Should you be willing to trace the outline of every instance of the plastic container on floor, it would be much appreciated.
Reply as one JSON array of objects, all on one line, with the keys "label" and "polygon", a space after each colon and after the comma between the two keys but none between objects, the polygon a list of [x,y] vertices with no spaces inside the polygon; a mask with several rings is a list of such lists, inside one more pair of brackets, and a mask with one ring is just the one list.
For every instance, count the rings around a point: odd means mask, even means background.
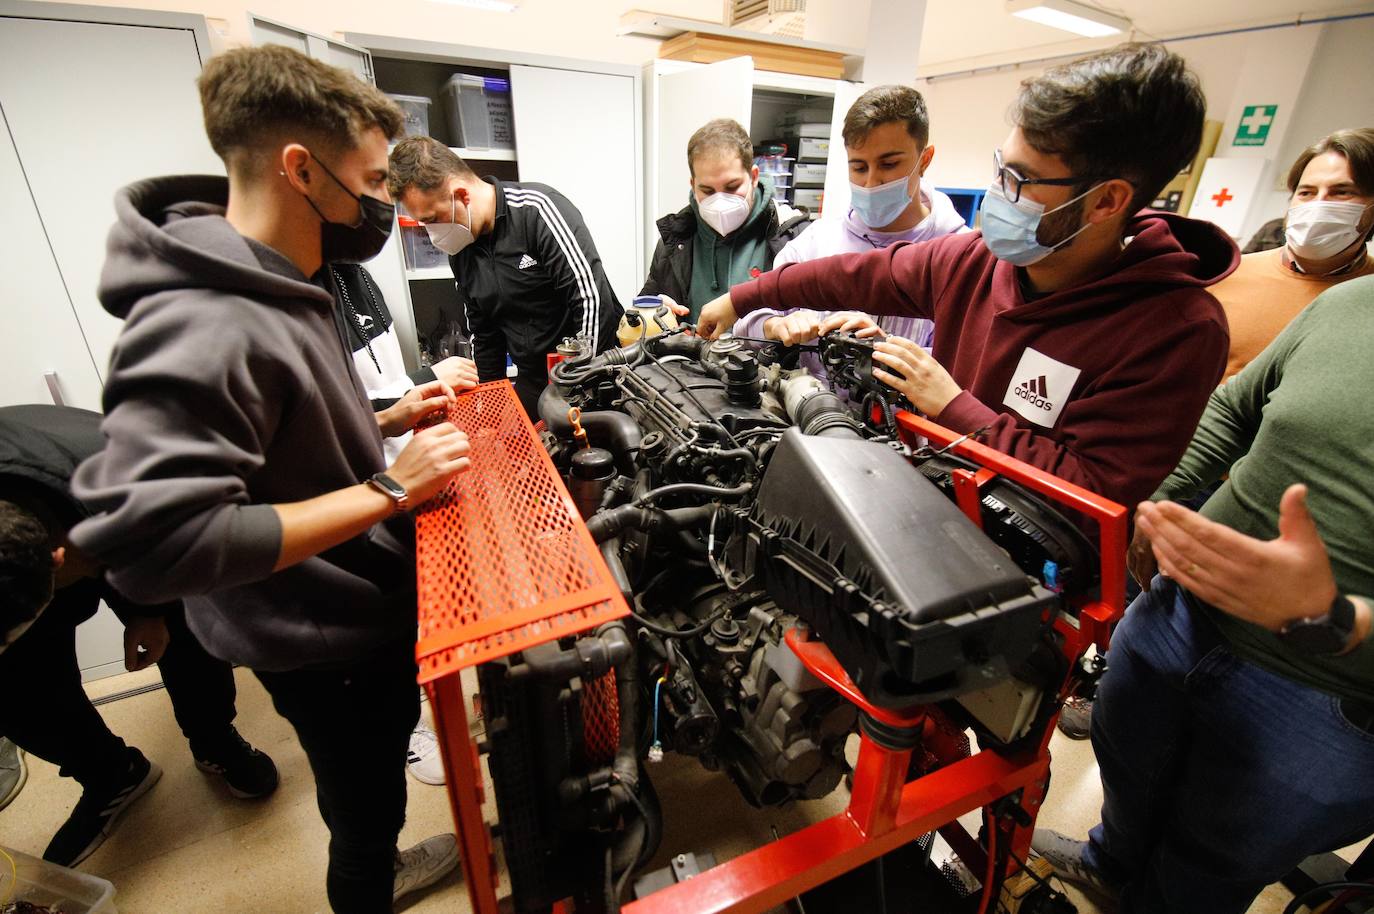
[{"label": "plastic container on floor", "polygon": [[451,77],[443,87],[441,95],[448,119],[460,147],[471,149],[515,150],[515,144],[510,85],[506,79],[458,73]]},{"label": "plastic container on floor", "polygon": [[19,901],[60,909],[65,914],[118,914],[114,902],[115,888],[107,880],[43,861],[14,850],[2,848],[14,860],[15,868],[13,875],[7,860],[0,856],[0,899],[8,899],[7,903]]},{"label": "plastic container on floor", "polygon": [[403,128],[405,136],[429,136],[429,108],[432,102],[430,98],[425,97],[395,94],[389,94],[390,98],[397,103],[404,115],[404,121]]}]

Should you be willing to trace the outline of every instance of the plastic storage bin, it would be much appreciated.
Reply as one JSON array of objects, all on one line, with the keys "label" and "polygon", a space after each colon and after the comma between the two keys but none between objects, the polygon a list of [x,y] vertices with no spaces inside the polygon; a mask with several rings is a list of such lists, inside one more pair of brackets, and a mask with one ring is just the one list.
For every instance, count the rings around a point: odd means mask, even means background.
[{"label": "plastic storage bin", "polygon": [[798,163],[795,168],[794,180],[797,186],[810,186],[824,185],[826,177],[827,165],[822,163]]},{"label": "plastic storage bin", "polygon": [[15,861],[15,872],[12,877],[8,861],[0,856],[0,899],[8,899],[6,904],[17,901],[25,901],[37,905],[60,908],[63,914],[118,914],[114,903],[115,887],[107,880],[33,858],[20,852],[4,848],[5,852]]},{"label": "plastic storage bin", "polygon": [[829,139],[806,137],[800,137],[797,141],[798,161],[817,160],[823,162],[828,159],[830,143]]},{"label": "plastic storage bin", "polygon": [[459,146],[471,149],[515,150],[515,143],[510,85],[508,80],[460,73],[450,77],[442,90],[442,98],[449,121]]},{"label": "plastic storage bin", "polygon": [[389,94],[390,98],[397,103],[404,115],[404,121],[403,128],[405,136],[429,136],[429,109],[432,100],[426,97],[395,94]]},{"label": "plastic storage bin", "polygon": [[402,236],[402,245],[407,268],[411,270],[424,270],[448,265],[448,256],[433,245],[424,226],[413,219],[401,216],[399,223]]},{"label": "plastic storage bin", "polygon": [[798,206],[805,207],[814,213],[820,211],[822,200],[823,190],[819,188],[811,189],[798,187],[794,189],[793,203]]}]

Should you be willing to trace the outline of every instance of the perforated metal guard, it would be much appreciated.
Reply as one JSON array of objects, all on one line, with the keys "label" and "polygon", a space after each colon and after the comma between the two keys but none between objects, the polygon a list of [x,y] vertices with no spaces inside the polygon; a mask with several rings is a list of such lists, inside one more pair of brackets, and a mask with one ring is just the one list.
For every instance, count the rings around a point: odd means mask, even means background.
[{"label": "perforated metal guard", "polygon": [[628,614],[628,610],[554,466],[538,440],[508,380],[481,385],[459,397],[447,418],[471,437],[471,469],[457,476],[446,491],[423,506],[416,517],[418,565],[420,683],[426,683],[468,667],[581,631]]}]

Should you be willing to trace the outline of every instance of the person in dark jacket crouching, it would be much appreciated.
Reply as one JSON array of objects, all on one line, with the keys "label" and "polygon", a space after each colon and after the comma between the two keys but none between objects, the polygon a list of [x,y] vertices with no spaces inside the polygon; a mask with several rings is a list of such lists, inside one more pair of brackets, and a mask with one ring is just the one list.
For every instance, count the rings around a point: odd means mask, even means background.
[{"label": "person in dark jacket crouching", "polygon": [[94,615],[103,599],[124,622],[125,666],[133,672],[157,662],[176,718],[199,769],[223,777],[230,794],[240,798],[261,798],[276,790],[279,775],[271,759],[245,742],[233,725],[236,692],[231,665],[208,655],[186,628],[181,603],[142,606],[125,599],[105,582],[101,569],[68,542],[68,529],[90,513],[70,492],[69,480],[80,461],[101,450],[100,415],[86,410],[42,405],[0,407],[0,577],[6,597],[0,608],[0,696],[0,734],[22,749],[55,765],[84,788],[80,801],[45,849],[44,859],[67,867],[81,863],[102,844],[127,809],[157,782],[160,768],[109,730],[83,689],[76,653],[76,627]]}]

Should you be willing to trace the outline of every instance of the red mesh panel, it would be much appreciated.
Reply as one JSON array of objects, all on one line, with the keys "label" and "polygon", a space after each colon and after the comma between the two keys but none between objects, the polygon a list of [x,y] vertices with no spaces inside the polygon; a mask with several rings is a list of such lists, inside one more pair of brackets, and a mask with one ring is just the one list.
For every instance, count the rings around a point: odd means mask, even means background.
[{"label": "red mesh panel", "polygon": [[588,681],[584,685],[582,711],[584,738],[588,760],[594,764],[607,764],[614,759],[620,740],[619,719],[619,708],[615,672],[612,668],[600,678]]},{"label": "red mesh panel", "polygon": [[418,562],[420,682],[428,682],[461,669],[589,629],[629,612],[582,520],[507,381],[483,384],[461,395],[447,418],[471,437],[471,469],[459,475],[442,494],[423,506],[416,517]]}]

